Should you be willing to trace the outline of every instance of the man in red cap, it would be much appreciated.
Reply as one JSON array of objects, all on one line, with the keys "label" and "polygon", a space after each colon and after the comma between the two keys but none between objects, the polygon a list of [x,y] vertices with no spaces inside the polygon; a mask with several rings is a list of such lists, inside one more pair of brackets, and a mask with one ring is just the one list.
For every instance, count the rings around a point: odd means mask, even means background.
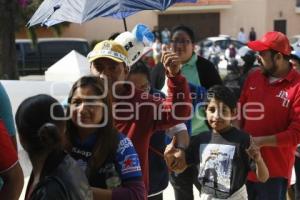
[{"label": "man in red cap", "polygon": [[300,143],[300,74],[294,69],[289,61],[291,50],[289,42],[286,36],[279,32],[268,32],[259,40],[253,41],[248,43],[248,47],[255,51],[259,52],[258,58],[261,68],[250,74],[245,82],[240,99],[240,124],[241,128],[252,135],[254,139],[254,143],[253,148],[256,144],[260,148],[262,155],[268,167],[270,175],[270,179],[265,183],[258,182],[254,172],[249,173],[248,177],[247,188],[249,199],[262,200],[280,200],[285,199],[286,192],[289,182],[294,162],[294,154],[298,143]]}]

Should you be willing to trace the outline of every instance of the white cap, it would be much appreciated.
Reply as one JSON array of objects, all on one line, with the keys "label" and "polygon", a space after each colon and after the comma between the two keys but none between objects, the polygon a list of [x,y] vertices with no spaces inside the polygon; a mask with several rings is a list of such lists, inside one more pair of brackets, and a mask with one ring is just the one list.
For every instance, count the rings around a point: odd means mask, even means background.
[{"label": "white cap", "polygon": [[142,24],[137,24],[134,28],[132,32],[124,32],[118,35],[114,40],[116,42],[120,44],[125,48],[128,53],[129,66],[131,66],[137,62],[141,57],[147,53],[152,50],[152,43],[154,39],[154,35],[153,34],[147,26]]},{"label": "white cap", "polygon": [[143,42],[139,42],[134,35],[130,32],[124,32],[120,34],[113,40],[116,42],[120,44],[127,50],[128,54],[129,66],[131,66],[135,63],[144,55],[151,49],[151,47],[147,47]]}]

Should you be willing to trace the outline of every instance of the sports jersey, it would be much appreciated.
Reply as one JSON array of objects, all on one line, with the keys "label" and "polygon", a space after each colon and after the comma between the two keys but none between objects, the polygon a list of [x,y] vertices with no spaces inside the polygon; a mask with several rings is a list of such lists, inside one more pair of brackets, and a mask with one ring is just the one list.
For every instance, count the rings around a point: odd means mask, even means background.
[{"label": "sports jersey", "polygon": [[[122,182],[128,180],[128,179],[133,180],[140,180],[142,175],[141,173],[141,169],[137,153],[136,153],[132,143],[129,139],[122,134],[119,134],[119,144],[116,152],[111,154],[105,161],[99,169],[97,175],[89,178],[90,183],[92,187],[107,188],[106,181],[108,170],[112,170],[111,169],[112,164],[116,170],[119,177]],[[81,168],[82,168],[85,172],[88,166],[88,163],[92,155],[92,152],[96,143],[96,134],[93,134],[87,138],[82,142],[79,141],[79,139],[76,139],[75,143],[72,148],[71,155],[77,162]]]},{"label": "sports jersey", "polygon": [[[293,69],[283,78],[270,82],[270,79],[262,74],[260,68],[250,74],[244,84],[241,96],[239,101],[241,110],[241,129],[242,129],[250,134],[254,137],[276,135],[277,147],[261,147],[261,153],[269,170],[270,177],[282,177],[288,179],[290,179],[294,162],[294,154],[298,143],[300,143],[300,75],[297,71]],[[248,179],[252,181],[257,181],[255,173],[250,173]]]}]

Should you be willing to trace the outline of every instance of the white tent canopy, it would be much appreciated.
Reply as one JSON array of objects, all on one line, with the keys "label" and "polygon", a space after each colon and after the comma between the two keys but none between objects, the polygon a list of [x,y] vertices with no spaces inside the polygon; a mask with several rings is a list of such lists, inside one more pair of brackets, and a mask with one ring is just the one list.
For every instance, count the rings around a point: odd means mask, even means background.
[{"label": "white tent canopy", "polygon": [[65,56],[47,69],[45,72],[45,80],[48,81],[71,81],[73,82],[77,80],[82,76],[90,74],[89,65],[87,58],[74,50],[73,50]]}]

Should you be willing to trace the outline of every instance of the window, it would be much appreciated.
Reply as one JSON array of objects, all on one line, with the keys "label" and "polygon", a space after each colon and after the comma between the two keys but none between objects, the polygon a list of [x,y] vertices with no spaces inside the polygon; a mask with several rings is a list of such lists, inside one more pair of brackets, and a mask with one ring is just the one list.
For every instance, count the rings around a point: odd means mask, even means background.
[{"label": "window", "polygon": [[300,38],[295,36],[295,37],[290,38],[289,40],[291,44],[297,43],[298,41],[299,39],[300,41]]},{"label": "window", "polygon": [[286,24],[287,24],[286,20],[274,20],[274,31],[278,31],[283,33],[286,34]]},{"label": "window", "polygon": [[89,45],[87,41],[67,40],[60,40],[38,41],[37,48],[33,48],[30,40],[26,41],[16,41],[16,45],[17,57],[18,61],[19,73],[23,75],[30,74],[43,74],[46,69],[50,66],[69,53],[70,51],[75,50],[84,56],[88,55],[89,49]]},{"label": "window", "polygon": [[212,46],[213,42],[209,40],[205,40],[204,42],[203,40],[203,46],[208,48],[208,47]]},{"label": "window", "polygon": [[221,40],[215,41],[216,45],[220,47],[221,49],[225,50],[227,48],[228,44],[227,39],[223,40]]},{"label": "window", "polygon": [[241,48],[242,47],[246,45],[238,41],[233,41],[233,43],[237,49]]}]

